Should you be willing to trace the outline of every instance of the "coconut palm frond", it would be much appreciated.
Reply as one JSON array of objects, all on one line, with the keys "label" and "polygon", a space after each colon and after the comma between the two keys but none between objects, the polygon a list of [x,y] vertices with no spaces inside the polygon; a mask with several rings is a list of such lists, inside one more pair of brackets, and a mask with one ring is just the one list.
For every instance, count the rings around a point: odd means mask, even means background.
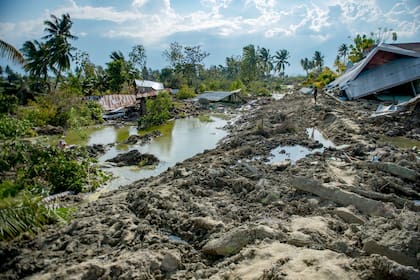
[{"label": "coconut palm frond", "polygon": [[39,228],[46,224],[57,222],[68,222],[76,210],[73,208],[60,207],[56,204],[44,204],[41,197],[32,195],[24,192],[22,195],[16,198],[5,198],[0,201],[0,240],[8,240],[13,238],[24,232],[32,232],[37,228]]},{"label": "coconut palm frond", "polygon": [[35,197],[24,193],[20,198],[7,198],[3,199],[0,208],[0,238],[1,240],[13,238],[26,231],[32,231],[36,228],[40,227],[46,223],[48,219],[48,211],[44,206],[40,204],[40,197]]},{"label": "coconut palm frond", "polygon": [[40,207],[35,199],[24,198],[20,201],[11,198],[7,198],[2,201],[2,206],[0,210],[0,240],[9,239],[15,237],[21,233],[42,226],[46,220],[45,210]]},{"label": "coconut palm frond", "polygon": [[0,39],[0,57],[5,57],[17,63],[19,63],[23,65],[25,65],[25,60],[23,56],[15,47]]}]

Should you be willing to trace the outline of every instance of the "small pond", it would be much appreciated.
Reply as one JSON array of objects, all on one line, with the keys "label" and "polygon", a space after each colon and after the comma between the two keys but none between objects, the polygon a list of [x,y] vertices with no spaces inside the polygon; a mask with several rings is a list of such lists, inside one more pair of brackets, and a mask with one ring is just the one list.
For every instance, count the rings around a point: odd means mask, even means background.
[{"label": "small pond", "polygon": [[290,160],[293,165],[299,160],[311,154],[319,152],[323,152],[325,148],[335,147],[334,143],[329,140],[325,138],[319,130],[315,128],[307,128],[306,133],[308,137],[322,144],[324,146],[316,149],[310,149],[301,145],[285,146],[280,146],[274,149],[270,152],[272,156],[270,158],[269,163],[282,162],[280,161]]},{"label": "small pond", "polygon": [[109,190],[115,189],[120,186],[129,184],[137,180],[158,175],[174,165],[208,149],[213,149],[220,140],[228,134],[223,128],[227,124],[228,120],[214,116],[210,116],[210,121],[202,121],[198,118],[192,118],[178,119],[161,126],[153,128],[162,132],[162,136],[153,139],[151,142],[144,145],[134,145],[120,144],[131,135],[139,133],[136,126],[129,125],[117,128],[112,126],[94,128],[87,131],[88,135],[84,140],[77,139],[70,134],[66,137],[67,144],[85,144],[85,145],[118,143],[112,147],[102,156],[98,158],[100,164],[117,155],[123,153],[136,149],[140,152],[152,154],[159,158],[160,162],[157,166],[147,167],[126,166],[122,167],[112,167],[104,169],[115,175],[117,178],[112,180],[104,187]]}]

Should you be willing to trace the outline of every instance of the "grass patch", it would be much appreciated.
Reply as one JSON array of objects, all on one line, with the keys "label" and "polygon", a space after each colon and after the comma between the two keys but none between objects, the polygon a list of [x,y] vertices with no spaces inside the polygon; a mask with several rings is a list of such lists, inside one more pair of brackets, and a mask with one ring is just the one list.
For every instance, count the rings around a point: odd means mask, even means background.
[{"label": "grass patch", "polygon": [[199,115],[198,118],[201,122],[213,122],[213,121],[209,115]]}]

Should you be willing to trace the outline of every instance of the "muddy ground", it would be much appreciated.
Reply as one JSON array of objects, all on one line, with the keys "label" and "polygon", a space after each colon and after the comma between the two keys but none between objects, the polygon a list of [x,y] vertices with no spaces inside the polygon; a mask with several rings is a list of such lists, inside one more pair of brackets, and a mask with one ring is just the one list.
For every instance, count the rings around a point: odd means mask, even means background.
[{"label": "muddy ground", "polygon": [[[288,279],[420,279],[420,250],[419,207],[412,201],[420,199],[419,154],[416,149],[403,149],[379,142],[383,135],[390,132],[419,139],[419,109],[396,116],[370,119],[369,115],[377,106],[367,101],[341,103],[327,96],[319,96],[319,102],[316,106],[310,96],[294,94],[277,101],[262,99],[258,101],[258,106],[244,113],[240,119],[229,127],[231,133],[213,150],[209,150],[175,166],[159,176],[140,181],[115,191],[106,193],[93,202],[85,200],[77,204],[78,210],[73,220],[67,225],[51,226],[34,237],[24,235],[12,242],[1,244],[0,259],[0,279]],[[306,129],[316,127],[336,146],[300,159],[294,165],[288,162],[268,163],[269,152],[278,146],[299,145],[310,148],[322,147],[308,135]]]}]

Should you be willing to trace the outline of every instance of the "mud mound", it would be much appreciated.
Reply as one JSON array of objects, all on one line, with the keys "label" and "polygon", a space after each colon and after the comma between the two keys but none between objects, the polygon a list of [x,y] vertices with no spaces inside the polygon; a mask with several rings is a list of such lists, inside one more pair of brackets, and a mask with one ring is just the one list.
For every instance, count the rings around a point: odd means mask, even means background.
[{"label": "mud mound", "polygon": [[[139,181],[114,192],[107,193],[94,202],[80,204],[75,218],[70,224],[49,228],[35,237],[25,236],[1,247],[1,279],[17,279],[26,277],[36,279],[237,279],[419,279],[419,210],[413,200],[417,199],[420,188],[417,176],[420,168],[419,155],[416,150],[376,143],[382,132],[367,118],[370,114],[363,102],[341,103],[320,95],[318,104],[314,105],[310,96],[293,94],[276,101],[261,99],[235,123],[229,126],[230,134],[213,150],[208,150],[171,168],[157,177]],[[300,145],[312,151],[319,150],[281,167],[269,163],[271,150],[286,145]],[[323,147],[307,134],[307,128],[318,128],[335,143],[331,148]],[[404,126],[404,119],[395,118],[396,126]],[[296,178],[302,178],[301,188],[296,186]]]}]

